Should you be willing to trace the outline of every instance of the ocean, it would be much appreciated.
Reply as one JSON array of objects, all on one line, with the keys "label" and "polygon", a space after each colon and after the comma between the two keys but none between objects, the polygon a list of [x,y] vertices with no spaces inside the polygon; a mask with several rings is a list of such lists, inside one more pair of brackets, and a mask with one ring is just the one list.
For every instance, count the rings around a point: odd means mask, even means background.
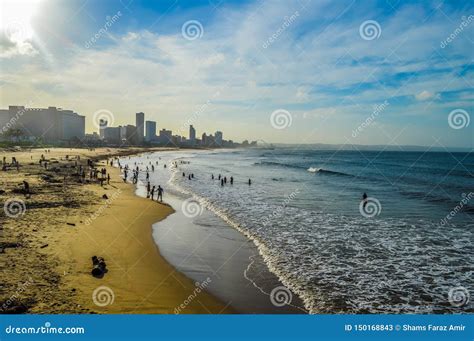
[{"label": "ocean", "polygon": [[[474,157],[473,153],[316,150],[288,148],[163,152],[122,160],[132,167],[134,162],[139,163],[141,184],[145,182],[145,166],[158,163],[157,170],[151,174],[152,184],[161,184],[165,190],[165,202],[168,194],[181,199],[181,210],[198,222],[203,210],[214,216],[205,223],[225,224],[242,233],[256,245],[265,265],[286,286],[299,296],[309,313],[449,313],[474,311],[468,292],[474,288],[474,252],[473,239],[474,217]],[[223,187],[218,179],[220,175],[228,180]],[[368,196],[365,205],[361,200],[364,193]],[[258,279],[250,280],[258,287]],[[235,181],[230,184],[231,175]]]}]

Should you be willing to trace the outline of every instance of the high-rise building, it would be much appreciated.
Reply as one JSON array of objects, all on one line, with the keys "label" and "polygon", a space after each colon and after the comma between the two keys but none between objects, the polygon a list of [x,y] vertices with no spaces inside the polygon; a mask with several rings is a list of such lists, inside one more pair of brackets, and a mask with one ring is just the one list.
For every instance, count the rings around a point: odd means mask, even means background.
[{"label": "high-rise building", "polygon": [[121,139],[130,145],[135,145],[139,143],[139,139],[138,135],[137,127],[132,125],[121,126]]},{"label": "high-rise building", "polygon": [[60,108],[53,107],[43,108],[26,108],[23,106],[9,106],[9,109],[0,110],[0,127],[2,127],[0,134],[4,134],[11,129],[19,129],[25,138],[38,138],[50,142],[55,142],[63,140],[79,139],[83,139],[85,135],[85,117],[77,114],[71,110],[64,110]]},{"label": "high-rise building", "polygon": [[142,112],[137,112],[136,115],[137,141],[138,143],[142,143],[144,139],[144,130],[145,114]]},{"label": "high-rise building", "polygon": [[122,141],[121,130],[122,127],[118,126],[120,127],[106,127],[103,132],[104,133],[104,137],[103,137],[106,143],[111,144],[121,144]]},{"label": "high-rise building", "polygon": [[145,139],[147,142],[154,141],[156,138],[156,122],[154,121],[146,121],[145,124],[146,132]]},{"label": "high-rise building", "polygon": [[159,142],[162,144],[171,144],[172,142],[172,132],[171,130],[161,129],[159,133]]},{"label": "high-rise building", "polygon": [[196,136],[196,131],[193,126],[194,125],[190,125],[189,130],[189,140],[192,146],[193,145],[195,144]]},{"label": "high-rise building", "polygon": [[222,146],[223,144],[223,133],[220,131],[216,131],[215,134],[215,144],[218,146]]},{"label": "high-rise building", "polygon": [[99,135],[101,139],[104,139],[104,131],[106,127],[107,129],[108,124],[107,120],[104,119],[100,119],[99,124]]}]

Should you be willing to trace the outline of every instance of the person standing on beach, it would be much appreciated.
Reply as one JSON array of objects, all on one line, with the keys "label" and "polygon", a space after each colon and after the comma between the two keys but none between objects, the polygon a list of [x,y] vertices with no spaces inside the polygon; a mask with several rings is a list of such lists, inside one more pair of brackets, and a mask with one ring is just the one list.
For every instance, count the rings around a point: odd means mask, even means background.
[{"label": "person standing on beach", "polygon": [[150,182],[148,180],[147,187],[147,198],[149,198],[150,194],[151,186]]},{"label": "person standing on beach", "polygon": [[227,178],[225,176],[224,178],[224,182],[226,185],[227,181]]},{"label": "person standing on beach", "polygon": [[251,183],[251,179],[248,180],[248,184],[250,187]]},{"label": "person standing on beach", "polygon": [[107,184],[110,184],[110,173],[108,173],[107,176]]},{"label": "person standing on beach", "polygon": [[28,182],[24,180],[23,182],[24,188],[24,193],[25,197],[29,197],[30,193],[30,189],[29,184]]},{"label": "person standing on beach", "polygon": [[224,186],[224,179],[219,180],[221,181],[221,186]]},{"label": "person standing on beach", "polygon": [[154,194],[155,190],[155,186],[153,186],[150,192],[151,200],[153,201]]},{"label": "person standing on beach", "polygon": [[163,189],[160,185],[158,185],[157,192],[157,201],[160,200],[162,202]]},{"label": "person standing on beach", "polygon": [[363,205],[364,210],[366,206],[368,201],[368,196],[364,191],[362,198],[363,204]]},{"label": "person standing on beach", "polygon": [[221,180],[221,174],[218,175],[218,180]]},{"label": "person standing on beach", "polygon": [[211,178],[213,181],[214,179],[214,175],[212,173]]},{"label": "person standing on beach", "polygon": [[233,180],[234,182],[233,177],[234,176],[231,176],[230,179],[230,184],[233,185]]}]

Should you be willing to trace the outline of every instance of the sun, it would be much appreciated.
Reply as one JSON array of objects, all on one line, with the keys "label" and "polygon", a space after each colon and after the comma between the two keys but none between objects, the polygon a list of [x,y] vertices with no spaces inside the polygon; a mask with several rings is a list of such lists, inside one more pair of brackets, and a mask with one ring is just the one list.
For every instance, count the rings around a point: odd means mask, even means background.
[{"label": "sun", "polygon": [[12,42],[21,43],[33,39],[34,31],[31,22],[34,15],[39,6],[41,0],[0,0],[0,6],[2,11],[2,15],[0,23],[0,28],[3,32]]}]

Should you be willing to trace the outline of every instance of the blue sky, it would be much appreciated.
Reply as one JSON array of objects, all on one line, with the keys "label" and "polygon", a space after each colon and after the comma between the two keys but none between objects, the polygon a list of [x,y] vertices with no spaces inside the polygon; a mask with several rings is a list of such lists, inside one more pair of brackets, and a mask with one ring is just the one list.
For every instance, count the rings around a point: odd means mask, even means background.
[{"label": "blue sky", "polygon": [[[86,117],[88,131],[94,130],[94,113],[104,109],[112,113],[115,125],[134,122],[134,112],[143,111],[148,119],[157,121],[158,129],[165,127],[185,135],[187,123],[193,123],[198,133],[222,130],[226,139],[260,139],[270,142],[379,144],[474,147],[474,122],[464,123],[473,116],[474,3],[470,1],[291,1],[141,1],[133,0],[111,1],[3,0],[2,5],[2,35],[0,39],[1,87],[1,106],[26,104],[35,107],[55,106],[72,109]],[[198,29],[197,36],[188,35],[183,29],[190,25]],[[461,123],[450,122],[449,116],[452,111],[460,115]],[[272,121],[274,111],[285,116],[284,123]],[[23,4],[34,11],[27,17],[21,10]]]}]

